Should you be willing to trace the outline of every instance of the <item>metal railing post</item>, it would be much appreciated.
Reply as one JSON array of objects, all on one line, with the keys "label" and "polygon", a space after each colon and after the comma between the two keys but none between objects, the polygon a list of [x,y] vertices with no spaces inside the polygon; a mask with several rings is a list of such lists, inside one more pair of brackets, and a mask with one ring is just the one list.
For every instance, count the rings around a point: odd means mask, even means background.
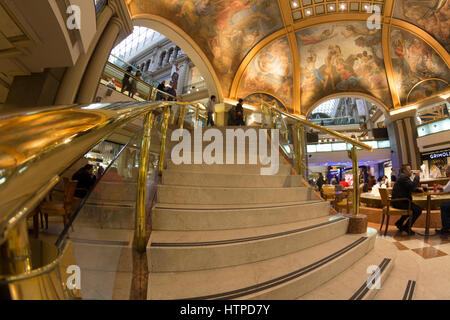
[{"label": "metal railing post", "polygon": [[305,177],[304,152],[305,143],[304,134],[304,128],[303,126],[298,124],[297,127],[297,166],[298,174],[304,177]]},{"label": "metal railing post", "polygon": [[167,134],[170,115],[170,108],[166,107],[164,112],[162,125],[161,130],[161,149],[160,154],[159,169],[159,173],[161,176],[164,168],[165,152]]},{"label": "metal railing post", "polygon": [[140,158],[138,182],[136,214],[136,240],[137,250],[143,253],[146,249],[146,217],[147,179],[149,167],[149,156],[151,141],[151,132],[154,120],[154,112],[148,112],[144,118],[144,131],[141,145]]},{"label": "metal railing post", "polygon": [[358,165],[357,154],[357,150],[356,146],[353,146],[351,150],[348,152],[349,156],[352,161],[353,171],[352,169],[353,177],[353,211],[355,216],[359,216],[359,182]]},{"label": "metal railing post", "polygon": [[5,242],[0,245],[0,275],[16,275],[30,272],[32,268],[31,261],[31,253],[30,244],[28,236],[27,223],[27,219],[22,219],[9,233]]},{"label": "metal railing post", "polygon": [[196,108],[196,113],[195,118],[196,116],[195,120],[196,118],[195,123],[195,127],[199,126],[198,125],[199,117],[199,106],[197,103]]}]

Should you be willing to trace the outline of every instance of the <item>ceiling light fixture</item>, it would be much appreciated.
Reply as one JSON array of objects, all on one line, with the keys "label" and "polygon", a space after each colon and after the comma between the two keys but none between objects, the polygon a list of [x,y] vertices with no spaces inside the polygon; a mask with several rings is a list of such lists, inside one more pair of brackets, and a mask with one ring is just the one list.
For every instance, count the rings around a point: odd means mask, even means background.
[{"label": "ceiling light fixture", "polygon": [[308,9],[306,12],[307,15],[310,15],[311,13],[310,9],[309,11]]},{"label": "ceiling light fixture", "polygon": [[346,6],[346,4],[344,3],[340,5],[341,10],[345,10]]}]

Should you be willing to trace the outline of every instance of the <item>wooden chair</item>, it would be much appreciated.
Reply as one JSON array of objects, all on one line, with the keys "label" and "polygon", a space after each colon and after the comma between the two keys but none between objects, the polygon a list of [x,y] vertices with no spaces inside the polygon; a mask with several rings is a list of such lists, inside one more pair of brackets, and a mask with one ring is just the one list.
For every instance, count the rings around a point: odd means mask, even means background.
[{"label": "wooden chair", "polygon": [[[391,215],[409,215],[409,221],[408,219],[409,229],[411,228],[412,217],[411,200],[407,198],[390,199],[388,189],[379,189],[379,191],[383,208],[382,214],[382,219],[380,229],[381,233],[384,222],[385,216],[387,216],[386,226],[384,234],[386,236],[389,225],[389,219]],[[391,207],[391,202],[396,201],[408,201],[408,209],[399,209]]]},{"label": "wooden chair", "polygon": [[63,217],[63,223],[65,227],[71,215],[72,211],[74,195],[78,181],[70,180],[66,177],[63,178],[64,190],[64,198],[63,202],[58,202],[52,201],[51,196],[45,201],[41,203],[39,207],[39,211],[44,215],[45,221],[46,229],[48,229],[48,216],[50,215]]},{"label": "wooden chair", "polygon": [[335,199],[335,193],[336,193],[334,185],[323,185],[322,188],[322,195],[324,199],[324,200],[328,201],[329,200],[334,201]]},{"label": "wooden chair", "polygon": [[[339,213],[340,211],[340,209],[346,208],[346,213],[348,213],[350,212],[350,208],[352,208],[353,202],[353,189],[349,189],[344,191],[345,195],[345,198],[341,200],[342,201],[336,203],[336,209]],[[361,185],[359,186],[359,190],[358,197],[360,198],[363,191],[363,185]]]}]

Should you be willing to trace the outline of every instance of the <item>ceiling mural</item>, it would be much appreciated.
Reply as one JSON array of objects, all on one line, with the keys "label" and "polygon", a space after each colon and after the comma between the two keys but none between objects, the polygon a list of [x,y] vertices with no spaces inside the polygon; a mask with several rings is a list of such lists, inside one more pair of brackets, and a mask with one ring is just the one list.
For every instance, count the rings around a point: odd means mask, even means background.
[{"label": "ceiling mural", "polygon": [[157,15],[165,18],[176,24],[194,39],[211,61],[221,81],[222,88],[225,94],[228,93],[233,77],[242,60],[251,48],[264,37],[283,27],[281,15],[276,0],[233,0],[227,1],[219,0],[135,0],[130,3],[130,9],[133,15],[144,13]]},{"label": "ceiling mural", "polygon": [[349,91],[354,92],[362,92],[373,96],[383,101],[390,108],[392,104],[384,64],[381,42],[381,30],[369,30],[364,22],[343,22],[316,26],[301,30],[296,33],[300,57],[301,89],[301,103],[303,111],[309,109],[312,104],[327,95]]},{"label": "ceiling mural", "polygon": [[407,21],[423,29],[429,33],[445,47],[450,52],[450,0],[397,0],[394,13],[394,17]]},{"label": "ceiling mural", "polygon": [[[391,27],[391,49],[390,47],[392,61],[393,65],[396,88],[402,105],[409,103],[413,103],[448,89],[446,83],[450,82],[450,75],[447,66],[437,53],[427,44],[422,40],[408,32],[396,27]],[[430,81],[433,79],[440,79],[442,80]]]},{"label": "ceiling mural", "polygon": [[292,105],[293,93],[293,76],[292,59],[288,42],[285,36],[274,41],[258,52],[247,67],[243,75],[238,92],[238,96],[244,97],[254,92],[263,91],[276,96],[285,102],[288,106]]},{"label": "ceiling mural", "polygon": [[252,93],[243,99],[245,103],[256,107],[261,105],[264,102],[273,105],[274,101],[276,104],[278,109],[285,111],[288,111],[286,107],[280,100],[273,96],[265,93]]}]

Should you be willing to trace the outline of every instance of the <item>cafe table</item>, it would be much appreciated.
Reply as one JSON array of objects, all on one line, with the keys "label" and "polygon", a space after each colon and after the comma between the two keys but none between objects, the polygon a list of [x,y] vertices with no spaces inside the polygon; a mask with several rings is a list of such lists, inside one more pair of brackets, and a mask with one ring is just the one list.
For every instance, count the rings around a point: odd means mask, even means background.
[{"label": "cafe table", "polygon": [[[430,230],[430,215],[432,210],[440,210],[440,205],[445,202],[450,202],[450,193],[436,193],[432,191],[420,193],[412,193],[413,202],[424,210],[426,214],[426,223],[424,232],[416,231],[416,233],[421,235],[428,236],[434,235],[436,233],[434,230]],[[360,201],[370,207],[382,208],[381,202],[381,198],[379,195],[375,195],[371,193],[363,193],[360,198]]]}]

